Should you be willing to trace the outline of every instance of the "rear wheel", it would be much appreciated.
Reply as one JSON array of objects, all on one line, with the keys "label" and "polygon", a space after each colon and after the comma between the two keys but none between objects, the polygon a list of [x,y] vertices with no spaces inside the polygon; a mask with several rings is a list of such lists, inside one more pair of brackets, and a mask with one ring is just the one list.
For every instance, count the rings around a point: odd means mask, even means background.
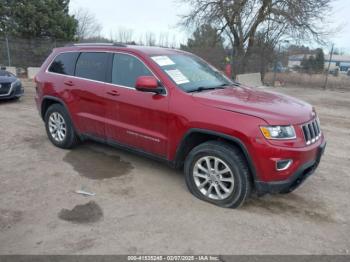
[{"label": "rear wheel", "polygon": [[49,107],[45,114],[45,121],[46,131],[49,138],[52,143],[56,146],[61,148],[68,149],[73,147],[80,141],[75,131],[70,118],[67,112],[63,106],[59,104],[54,104]]},{"label": "rear wheel", "polygon": [[185,167],[186,183],[191,193],[200,199],[224,207],[236,208],[240,206],[250,194],[251,190],[250,177],[247,165],[244,157],[239,149],[226,143],[215,141],[209,141],[194,148],[187,157],[185,163]]}]

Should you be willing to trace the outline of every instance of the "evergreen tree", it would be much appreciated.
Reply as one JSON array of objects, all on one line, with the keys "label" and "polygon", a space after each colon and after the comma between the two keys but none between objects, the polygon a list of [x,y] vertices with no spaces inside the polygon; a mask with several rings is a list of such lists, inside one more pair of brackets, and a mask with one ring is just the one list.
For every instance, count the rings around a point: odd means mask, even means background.
[{"label": "evergreen tree", "polygon": [[320,72],[319,73],[324,71],[325,58],[324,55],[323,49],[319,48],[317,49],[316,49],[315,66],[315,68],[314,68],[316,72]]},{"label": "evergreen tree", "polygon": [[315,64],[316,66],[315,59],[315,58],[312,54],[310,57],[309,55],[308,64],[308,65],[310,73],[315,71]]},{"label": "evergreen tree", "polygon": [[310,73],[322,73],[324,69],[324,66],[325,60],[323,51],[320,47],[313,52],[316,55],[310,55],[308,58],[307,55],[305,55],[301,63],[301,68],[302,66],[303,71]]},{"label": "evergreen tree", "polygon": [[224,40],[219,34],[217,30],[209,25],[202,25],[195,30],[191,38],[189,38],[186,45],[181,45],[181,49],[190,52],[194,53],[206,60],[218,68],[223,69],[224,67],[226,54],[224,46]]},{"label": "evergreen tree", "polygon": [[310,68],[309,61],[306,55],[304,55],[303,60],[301,62],[301,66],[303,71],[309,71]]},{"label": "evergreen tree", "polygon": [[24,38],[48,37],[65,40],[73,40],[77,29],[77,22],[74,16],[69,15],[69,0],[44,0],[46,1],[39,0],[35,1],[31,0],[0,0],[0,33],[5,33]]}]

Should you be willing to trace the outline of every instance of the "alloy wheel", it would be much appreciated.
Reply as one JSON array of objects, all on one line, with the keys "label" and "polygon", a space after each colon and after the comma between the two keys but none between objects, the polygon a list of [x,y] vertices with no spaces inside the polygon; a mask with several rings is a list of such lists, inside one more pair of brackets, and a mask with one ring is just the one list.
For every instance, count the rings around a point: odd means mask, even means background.
[{"label": "alloy wheel", "polygon": [[234,176],[232,171],[230,167],[221,159],[217,157],[211,156],[206,156],[199,159],[195,164],[193,168],[193,176],[195,184],[198,190],[205,196],[211,199],[216,200],[223,200],[229,197],[232,193],[234,189]]},{"label": "alloy wheel", "polygon": [[62,142],[65,139],[66,135],[67,129],[65,121],[63,117],[60,113],[56,112],[54,112],[50,115],[48,124],[49,126],[49,130],[51,135],[54,140],[58,142]]}]

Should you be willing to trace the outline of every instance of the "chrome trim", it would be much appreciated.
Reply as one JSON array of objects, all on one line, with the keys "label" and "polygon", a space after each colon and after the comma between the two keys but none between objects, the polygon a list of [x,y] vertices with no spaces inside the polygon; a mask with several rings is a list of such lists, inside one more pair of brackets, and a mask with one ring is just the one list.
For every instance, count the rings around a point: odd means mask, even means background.
[{"label": "chrome trim", "polygon": [[[276,163],[276,170],[279,171],[284,171],[288,169],[291,165],[293,162],[293,160],[291,159],[283,159],[281,160],[277,160]],[[279,161],[288,161],[288,164],[284,167],[279,169],[277,166],[277,165]]]},{"label": "chrome trim", "polygon": [[[316,117],[309,121],[300,125],[304,138],[304,140],[307,146],[316,143],[322,136],[322,131],[321,129],[319,120],[317,116]],[[316,137],[316,133],[314,138],[311,138],[311,128],[307,127],[310,125],[314,131],[314,132],[319,132],[318,133]],[[310,139],[308,140],[305,133],[304,128],[308,130],[310,137]],[[316,126],[316,130],[315,128]]]},{"label": "chrome trim", "polygon": [[165,94],[160,94],[158,95],[166,96],[168,95],[168,91],[164,84],[160,80],[156,75],[140,58],[133,54],[127,53],[129,52],[115,51],[107,51],[95,50],[97,51],[91,50],[86,50],[88,51],[80,50],[76,50],[72,51],[63,51],[56,54],[55,56],[48,65],[45,70],[45,73],[63,76],[66,77],[71,77],[77,79],[89,81],[97,83],[101,83],[106,84],[111,86],[124,88],[132,90],[139,92],[135,87],[130,87],[106,82],[95,80],[70,75],[66,75],[53,72],[50,72],[49,69],[54,61],[60,54],[69,53],[80,53],[84,52],[89,53],[105,53],[120,54],[129,55],[134,57],[140,61],[153,75],[161,84],[162,86],[165,90]]}]

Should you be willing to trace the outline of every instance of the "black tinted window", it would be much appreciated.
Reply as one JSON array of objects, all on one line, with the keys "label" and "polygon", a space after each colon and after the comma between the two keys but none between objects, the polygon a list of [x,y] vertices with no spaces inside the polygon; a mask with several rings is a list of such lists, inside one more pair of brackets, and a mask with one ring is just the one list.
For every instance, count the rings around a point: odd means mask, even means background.
[{"label": "black tinted window", "polygon": [[71,52],[67,53],[63,53],[57,56],[50,66],[49,71],[52,72],[60,74],[69,75],[74,75],[74,71],[75,63],[78,55],[79,54],[74,52]]},{"label": "black tinted window", "polygon": [[106,73],[108,61],[108,58],[109,54],[100,52],[101,53],[95,52],[96,53],[90,52],[85,52],[87,53],[82,53],[79,57],[77,62],[75,74],[76,76],[88,79],[100,81],[106,81]]},{"label": "black tinted window", "polygon": [[113,60],[112,79],[112,83],[119,85],[130,87],[135,87],[136,79],[140,76],[152,76],[153,74],[148,69],[140,60],[133,56],[124,54],[115,54]]}]

